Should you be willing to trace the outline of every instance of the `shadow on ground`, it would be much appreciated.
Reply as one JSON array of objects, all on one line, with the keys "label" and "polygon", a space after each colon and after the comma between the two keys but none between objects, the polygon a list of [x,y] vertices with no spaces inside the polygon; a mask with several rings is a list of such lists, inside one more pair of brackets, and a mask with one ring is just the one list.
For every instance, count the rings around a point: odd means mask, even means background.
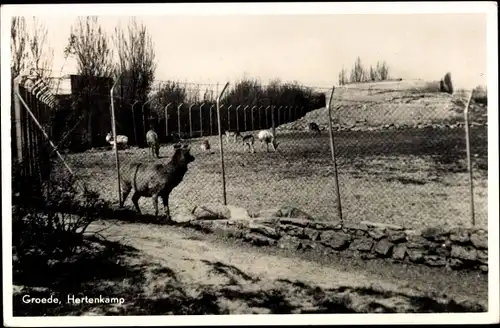
[{"label": "shadow on ground", "polygon": [[[105,315],[182,315],[260,313],[280,314],[291,313],[374,313],[409,312],[417,313],[442,312],[480,312],[486,310],[480,305],[469,301],[457,302],[442,296],[419,296],[367,287],[344,287],[332,289],[324,289],[301,282],[283,279],[271,280],[251,275],[228,263],[191,258],[186,260],[195,262],[197,269],[207,276],[214,275],[221,277],[218,284],[189,283],[173,268],[162,264],[136,249],[126,245],[93,237],[88,239],[77,255],[61,261],[44,261],[40,259],[36,262],[25,259],[21,263],[14,263],[13,279],[16,287],[13,297],[14,316]],[[123,298],[124,304],[102,303],[98,304],[86,303],[78,304],[66,303],[68,296],[93,298],[108,297]],[[22,300],[23,295],[47,298],[51,295],[61,300],[61,304],[25,304]]]}]

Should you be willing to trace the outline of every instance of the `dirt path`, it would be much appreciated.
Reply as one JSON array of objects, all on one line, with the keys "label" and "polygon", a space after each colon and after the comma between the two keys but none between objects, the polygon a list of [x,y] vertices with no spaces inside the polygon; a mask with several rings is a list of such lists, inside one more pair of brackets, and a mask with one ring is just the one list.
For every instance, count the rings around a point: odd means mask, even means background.
[{"label": "dirt path", "polygon": [[[121,282],[122,286],[114,290],[124,292],[125,303],[120,306],[113,306],[106,309],[91,307],[79,314],[162,314],[277,313],[300,313],[403,312],[479,311],[481,306],[486,307],[485,284],[481,285],[472,293],[459,293],[455,291],[429,286],[429,276],[434,272],[418,273],[420,279],[401,271],[401,264],[395,270],[391,265],[375,266],[368,264],[364,267],[351,261],[323,264],[297,256],[293,257],[215,239],[212,235],[206,235],[178,227],[120,223],[105,230],[103,234],[108,240],[119,242],[138,251],[134,255],[128,254],[121,256],[117,262],[125,263],[130,268],[140,268],[140,280],[132,274]],[[451,272],[446,276],[442,274],[433,279],[435,284],[444,279],[449,283],[444,286],[457,285]],[[462,284],[467,285],[478,287],[478,283],[473,276],[462,276]],[[439,288],[440,295],[430,295],[427,291]],[[448,291],[448,297],[442,295]]]}]

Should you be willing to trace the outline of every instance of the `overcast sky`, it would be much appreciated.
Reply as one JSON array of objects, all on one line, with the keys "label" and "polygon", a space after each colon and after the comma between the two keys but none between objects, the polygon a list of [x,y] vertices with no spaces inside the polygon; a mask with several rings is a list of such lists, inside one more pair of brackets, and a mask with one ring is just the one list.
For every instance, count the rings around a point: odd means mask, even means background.
[{"label": "overcast sky", "polygon": [[[360,56],[364,65],[373,65],[379,60],[384,60],[390,65],[390,76],[415,79],[437,80],[450,70],[455,85],[468,84],[486,84],[486,14],[401,14],[381,15],[239,15],[202,16],[136,16],[137,21],[145,23],[154,43],[157,63],[156,80],[170,79],[194,82],[222,83],[226,80],[234,81],[246,74],[251,77],[258,77],[265,83],[272,78],[278,77],[284,80],[296,80],[304,84],[315,86],[328,86],[337,83],[339,70],[344,66],[350,69],[356,57]],[[63,63],[63,50],[67,42],[71,26],[77,20],[77,16],[37,16],[38,20],[43,22],[49,30],[50,43],[54,51],[54,68],[58,73]],[[104,28],[110,35],[117,24],[126,25],[128,18],[124,16],[100,16],[99,20]],[[76,73],[75,62],[70,59],[63,68],[64,73]]]}]

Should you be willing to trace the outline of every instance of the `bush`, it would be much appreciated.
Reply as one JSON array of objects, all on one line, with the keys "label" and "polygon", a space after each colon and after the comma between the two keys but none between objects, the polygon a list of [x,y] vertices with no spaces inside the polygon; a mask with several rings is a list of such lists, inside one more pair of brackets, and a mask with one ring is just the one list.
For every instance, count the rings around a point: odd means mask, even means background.
[{"label": "bush", "polygon": [[[12,230],[13,250],[16,258],[28,266],[33,260],[38,261],[43,259],[65,257],[74,253],[83,240],[83,235],[90,224],[106,211],[108,205],[100,199],[98,193],[84,188],[83,192],[77,191],[74,178],[58,179],[47,184],[33,177],[23,175],[21,169],[16,169],[13,173],[13,191]],[[31,183],[28,188],[26,183]]]},{"label": "bush", "polygon": [[487,90],[485,87],[481,86],[477,86],[473,91],[473,93],[472,100],[477,103],[482,104],[486,106],[487,104]]},{"label": "bush", "polygon": [[444,78],[443,83],[446,88],[446,92],[450,93],[448,94],[453,94],[454,89],[453,86],[451,78],[451,73],[449,72],[445,74]]}]

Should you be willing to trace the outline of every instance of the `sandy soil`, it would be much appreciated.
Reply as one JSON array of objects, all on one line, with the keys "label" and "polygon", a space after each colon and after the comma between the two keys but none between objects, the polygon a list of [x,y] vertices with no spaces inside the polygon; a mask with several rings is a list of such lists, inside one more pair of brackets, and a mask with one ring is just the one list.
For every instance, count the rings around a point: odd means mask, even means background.
[{"label": "sandy soil", "polygon": [[[309,255],[288,253],[275,249],[259,248],[178,227],[148,224],[114,223],[106,222],[107,229],[101,232],[108,240],[106,245],[95,242],[94,249],[108,249],[98,257],[82,256],[70,266],[59,265],[44,289],[42,282],[19,290],[14,297],[14,308],[19,314],[72,315],[196,314],[287,313],[416,312],[478,311],[487,308],[487,278],[479,273],[465,272],[446,272],[441,269],[396,265],[385,263],[342,258],[314,258]],[[65,301],[68,294],[91,297],[102,296],[125,298],[124,304],[65,304],[47,309],[40,306],[27,307],[19,302],[20,295],[27,293],[34,295],[46,295],[48,291]],[[102,222],[93,225],[89,230],[99,230],[104,227]]]}]

